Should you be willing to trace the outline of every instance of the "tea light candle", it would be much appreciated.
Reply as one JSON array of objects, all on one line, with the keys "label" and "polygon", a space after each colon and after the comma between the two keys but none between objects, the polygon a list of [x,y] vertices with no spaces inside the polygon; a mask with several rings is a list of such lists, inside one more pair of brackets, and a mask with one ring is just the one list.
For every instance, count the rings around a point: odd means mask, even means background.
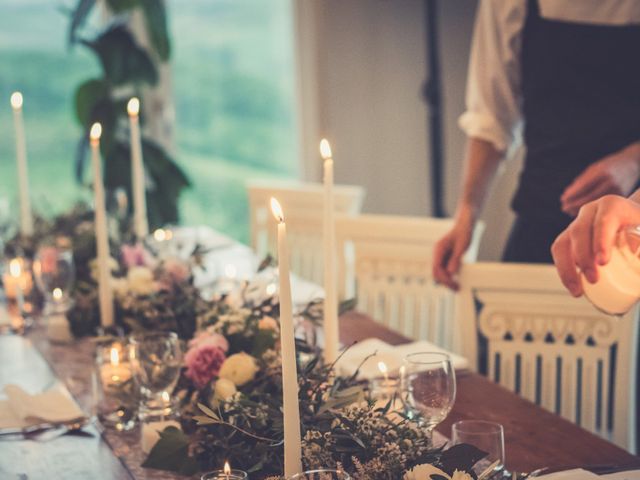
[{"label": "tea light candle", "polygon": [[33,286],[32,276],[26,266],[26,261],[22,258],[15,258],[9,261],[9,267],[3,275],[3,283],[5,294],[8,299],[14,300],[18,300],[18,295],[22,295],[23,299],[25,295],[29,295]]},{"label": "tea light candle", "polygon": [[229,462],[227,461],[224,465],[223,469],[210,472],[206,473],[202,475],[201,480],[243,480],[248,478],[248,474],[241,470],[231,469]]},{"label": "tea light candle", "polygon": [[130,379],[132,375],[129,363],[120,361],[120,347],[116,346],[112,346],[110,350],[110,362],[105,364],[100,367],[100,375],[103,387],[106,388],[118,388]]},{"label": "tea light candle", "polygon": [[160,438],[160,432],[164,431],[168,427],[174,427],[181,430],[181,424],[175,420],[161,420],[142,424],[141,433],[141,447],[144,453],[147,454],[151,451]]}]

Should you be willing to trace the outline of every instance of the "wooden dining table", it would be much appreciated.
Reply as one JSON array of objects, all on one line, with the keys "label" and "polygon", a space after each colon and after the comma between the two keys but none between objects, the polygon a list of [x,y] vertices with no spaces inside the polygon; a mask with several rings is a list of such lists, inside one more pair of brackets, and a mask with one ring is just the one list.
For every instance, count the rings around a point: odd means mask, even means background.
[{"label": "wooden dining table", "polygon": [[[456,400],[452,410],[444,421],[436,429],[445,436],[450,437],[452,424],[460,420],[473,419],[493,421],[503,425],[505,434],[505,445],[506,467],[509,471],[530,472],[545,467],[556,468],[586,466],[625,466],[640,468],[640,458],[605,440],[515,394],[485,377],[467,370],[456,372],[457,388]],[[356,312],[349,312],[341,317],[341,339],[345,346],[372,336],[394,345],[410,342],[407,338],[374,321],[369,316]]]},{"label": "wooden dining table", "polygon": [[[520,472],[529,472],[541,467],[567,467],[581,465],[624,465],[640,468],[640,459],[624,450],[537,406],[479,375],[468,371],[457,371],[457,395],[455,404],[447,419],[438,426],[438,431],[448,438],[453,422],[463,419],[483,419],[501,423],[505,430],[507,469]],[[95,480],[122,479],[149,480],[174,480],[182,477],[166,472],[142,468],[143,454],[140,447],[140,433],[138,428],[130,432],[118,432],[93,425],[79,435],[65,435],[46,442],[31,440],[3,440],[0,436],[0,479]],[[0,336],[0,391],[6,383],[16,381],[32,389],[44,388],[57,380],[63,382],[83,406],[88,388],[88,373],[93,365],[94,348],[90,339],[77,340],[71,345],[57,345],[47,342],[43,327],[36,327],[25,337]],[[341,340],[345,346],[373,336],[392,344],[406,343],[408,339],[375,322],[368,316],[350,311],[341,317]]]}]

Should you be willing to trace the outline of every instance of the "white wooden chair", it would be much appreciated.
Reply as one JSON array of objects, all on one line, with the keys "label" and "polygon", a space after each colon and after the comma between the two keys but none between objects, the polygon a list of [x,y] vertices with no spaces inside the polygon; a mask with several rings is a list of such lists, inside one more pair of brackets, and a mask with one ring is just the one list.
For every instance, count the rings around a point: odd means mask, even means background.
[{"label": "white wooden chair", "polygon": [[[251,230],[251,246],[261,259],[269,253],[275,254],[277,250],[277,226],[270,209],[270,197],[276,197],[282,206],[286,217],[292,271],[301,277],[322,286],[323,278],[323,261],[322,248],[324,189],[322,183],[307,183],[292,181],[264,180],[253,180],[246,183],[249,198]],[[334,203],[335,211],[340,214],[355,215],[361,210],[365,192],[361,186],[334,185]]]},{"label": "white wooden chair", "polygon": [[[336,222],[337,246],[342,249],[338,256],[338,276],[340,296],[344,299],[356,297],[358,302],[358,309],[365,312],[388,327],[416,340],[426,340],[453,351],[459,350],[454,311],[454,294],[448,288],[436,285],[432,277],[432,256],[434,244],[453,226],[453,219],[380,215],[361,215],[354,217],[337,217]],[[466,256],[466,261],[475,261],[483,227],[481,224],[476,230],[471,246]]]},{"label": "white wooden chair", "polygon": [[638,330],[638,307],[620,319],[598,312],[585,298],[574,299],[563,287],[554,267],[549,265],[477,263],[464,266],[462,273],[459,312],[464,334],[463,355],[487,372],[490,378],[531,401],[631,451],[635,452],[636,365]]}]

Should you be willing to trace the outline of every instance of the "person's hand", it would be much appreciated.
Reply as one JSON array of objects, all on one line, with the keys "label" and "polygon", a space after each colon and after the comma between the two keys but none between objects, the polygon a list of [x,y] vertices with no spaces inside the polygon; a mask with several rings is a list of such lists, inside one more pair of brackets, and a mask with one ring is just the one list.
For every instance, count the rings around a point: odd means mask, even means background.
[{"label": "person's hand", "polygon": [[443,284],[454,290],[459,290],[459,285],[456,278],[461,266],[462,257],[470,245],[471,240],[475,223],[474,216],[467,212],[462,212],[457,217],[456,223],[452,229],[435,244],[433,255],[433,276],[438,283]]},{"label": "person's hand", "polygon": [[598,279],[597,265],[606,265],[609,261],[617,232],[623,227],[633,225],[640,225],[640,204],[633,200],[613,195],[607,195],[595,201],[588,203],[581,208],[576,219],[557,238],[551,248],[552,255],[560,277],[566,288],[576,297],[583,293],[582,285],[578,269],[582,272],[590,283],[595,283]]},{"label": "person's hand", "polygon": [[560,198],[562,211],[572,216],[576,216],[580,208],[587,203],[608,194],[621,195],[626,197],[632,193],[640,178],[640,143],[634,143],[594,163],[584,170],[564,191]]}]

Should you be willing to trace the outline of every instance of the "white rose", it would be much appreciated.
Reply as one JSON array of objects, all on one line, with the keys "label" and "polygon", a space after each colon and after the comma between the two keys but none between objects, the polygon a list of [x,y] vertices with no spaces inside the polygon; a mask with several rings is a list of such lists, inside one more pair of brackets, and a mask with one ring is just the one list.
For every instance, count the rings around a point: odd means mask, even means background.
[{"label": "white rose", "polygon": [[112,276],[111,281],[112,289],[116,295],[116,296],[120,297],[124,297],[127,293],[129,288],[129,283],[126,278],[113,278]]},{"label": "white rose", "polygon": [[220,378],[216,381],[211,403],[211,405],[215,408],[218,404],[221,401],[230,399],[237,391],[237,389],[235,385],[232,381],[225,378]]},{"label": "white rose", "polygon": [[237,386],[241,386],[253,380],[258,370],[257,362],[254,357],[242,352],[230,356],[225,360],[220,369],[219,378],[229,380]]},{"label": "white rose", "polygon": [[134,266],[129,269],[127,276],[128,285],[130,290],[137,295],[147,295],[153,293],[156,289],[156,284],[154,280],[153,272],[149,268],[141,266]]}]

